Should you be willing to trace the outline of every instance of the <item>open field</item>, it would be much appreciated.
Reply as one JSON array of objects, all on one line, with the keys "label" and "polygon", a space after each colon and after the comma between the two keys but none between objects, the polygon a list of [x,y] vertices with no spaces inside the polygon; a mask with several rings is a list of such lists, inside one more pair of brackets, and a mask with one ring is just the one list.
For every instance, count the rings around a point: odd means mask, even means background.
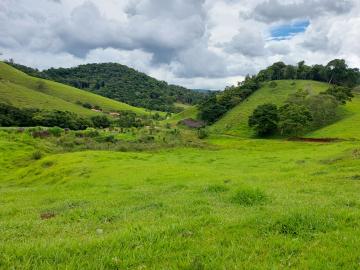
[{"label": "open field", "polygon": [[10,103],[14,106],[19,107],[23,107],[45,109],[53,109],[69,111],[85,116],[89,116],[96,115],[97,113],[85,108],[77,103],[89,103],[94,106],[98,106],[106,112],[110,112],[126,110],[133,111],[139,114],[143,114],[147,113],[144,109],[135,107],[110,99],[75,88],[62,84],[29,76],[22,72],[0,61],[0,102]]},{"label": "open field", "polygon": [[[58,151],[47,139],[35,139],[25,134],[0,132],[0,229],[0,269],[232,269],[357,269],[360,264],[360,200],[358,194],[359,187],[360,143],[354,140],[327,144],[294,142],[275,140],[251,140],[220,136],[208,138],[208,148],[180,148],[143,152],[94,151],[70,152]],[[47,155],[39,159],[34,159],[33,153],[39,149]]]}]

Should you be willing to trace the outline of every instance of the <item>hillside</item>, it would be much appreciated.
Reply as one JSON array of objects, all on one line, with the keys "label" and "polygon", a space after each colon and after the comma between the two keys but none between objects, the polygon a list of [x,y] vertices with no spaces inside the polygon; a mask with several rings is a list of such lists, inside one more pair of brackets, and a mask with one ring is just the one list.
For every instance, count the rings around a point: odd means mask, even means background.
[{"label": "hillside", "polygon": [[269,103],[273,103],[279,105],[285,101],[289,94],[293,93],[299,89],[306,89],[313,93],[317,93],[325,90],[328,88],[328,84],[320,82],[305,80],[297,80],[294,86],[292,80],[284,80],[280,81],[276,81],[277,85],[274,89],[270,87],[270,82],[265,83],[262,87],[249,97],[227,113],[209,129],[214,133],[232,135],[243,137],[252,137],[254,134],[252,130],[248,127],[248,119],[256,107],[262,104]]},{"label": "hillside", "polygon": [[144,109],[138,108],[85,91],[59,83],[33,77],[32,77],[0,61],[0,102],[4,102],[22,108],[54,109],[73,112],[85,116],[96,115],[97,113],[82,106],[85,103],[100,107],[103,111],[108,112],[128,110],[141,114],[146,113]]},{"label": "hillside", "polygon": [[114,63],[104,63],[102,64],[91,64],[81,65],[77,67],[69,68],[47,69],[49,70],[39,71],[22,65],[12,64],[15,67],[31,75],[44,78],[62,83],[91,92],[119,101],[135,106],[153,110],[173,112],[178,112],[179,108],[174,104],[177,102],[187,104],[196,104],[202,101],[207,95],[207,93],[190,90],[176,85],[170,85],[163,81],[160,81],[126,66]]},{"label": "hillside", "polygon": [[360,93],[355,92],[354,95],[355,96],[352,101],[347,103],[346,106],[341,109],[341,119],[338,121],[330,125],[310,133],[306,135],[306,137],[319,138],[329,138],[352,139],[360,139]]}]

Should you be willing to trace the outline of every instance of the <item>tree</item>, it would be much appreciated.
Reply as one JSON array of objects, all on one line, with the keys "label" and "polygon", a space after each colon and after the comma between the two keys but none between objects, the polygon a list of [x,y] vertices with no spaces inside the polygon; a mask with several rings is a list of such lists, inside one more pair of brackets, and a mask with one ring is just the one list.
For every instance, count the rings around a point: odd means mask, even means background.
[{"label": "tree", "polygon": [[300,105],[288,103],[283,106],[279,108],[279,122],[278,126],[281,133],[281,135],[298,135],[304,131],[311,124],[312,118],[310,111],[304,105]]},{"label": "tree", "polygon": [[306,107],[308,108],[312,116],[312,122],[314,128],[318,128],[323,126],[332,122],[336,119],[337,109],[339,103],[333,96],[324,94],[319,94],[321,95],[316,95],[308,97],[305,102]]},{"label": "tree", "polygon": [[270,104],[264,104],[257,107],[249,118],[248,122],[249,126],[253,128],[256,132],[258,136],[266,136],[271,135],[276,132],[278,124],[279,118],[277,106],[269,103]]},{"label": "tree", "polygon": [[226,107],[218,103],[216,95],[213,95],[205,102],[199,105],[199,118],[204,121],[210,124],[214,123],[217,120],[227,111]]},{"label": "tree", "polygon": [[110,127],[111,123],[111,121],[104,115],[97,115],[99,116],[94,116],[91,118],[92,124],[93,122],[94,127],[99,128],[106,128]]},{"label": "tree", "polygon": [[335,97],[336,100],[342,104],[346,104],[347,101],[351,101],[354,96],[351,89],[347,87],[335,86],[333,86],[321,94],[323,94],[330,95]]},{"label": "tree", "polygon": [[340,84],[346,81],[347,77],[347,69],[348,67],[344,59],[336,59],[329,62],[326,67],[327,73],[329,79],[329,83],[338,84]]}]

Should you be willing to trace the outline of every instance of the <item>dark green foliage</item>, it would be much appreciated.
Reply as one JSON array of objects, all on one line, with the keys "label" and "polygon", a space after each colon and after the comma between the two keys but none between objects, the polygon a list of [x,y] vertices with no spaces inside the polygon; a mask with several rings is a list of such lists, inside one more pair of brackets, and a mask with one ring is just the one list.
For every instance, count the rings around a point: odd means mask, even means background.
[{"label": "dark green foliage", "polygon": [[354,96],[352,93],[352,92],[351,88],[347,87],[335,86],[333,86],[323,93],[324,94],[330,95],[334,97],[335,97],[336,100],[342,104],[346,104],[347,101],[351,101]]},{"label": "dark green foliage", "polygon": [[34,114],[32,118],[35,124],[40,126],[51,127],[55,127],[55,126],[63,128],[68,128],[74,130],[82,130],[92,125],[87,119],[80,117],[74,113],[65,111],[59,111],[55,110],[53,111],[41,111]]},{"label": "dark green foliage", "polygon": [[283,106],[279,108],[279,123],[278,125],[281,135],[298,135],[305,131],[310,124],[312,120],[312,116],[309,110],[306,106],[302,105],[288,103]]},{"label": "dark green foliage", "polygon": [[38,110],[34,109],[20,109],[10,105],[2,103],[0,103],[0,126],[6,127],[13,126],[24,126],[22,127],[32,126],[36,124],[32,117]]},{"label": "dark green foliage", "polygon": [[94,107],[89,103],[85,103],[81,105],[83,106],[83,107],[88,109],[92,109]]},{"label": "dark green foliage", "polygon": [[221,117],[227,110],[225,106],[218,102],[217,97],[214,95],[206,101],[199,105],[199,118],[209,124],[213,123]]},{"label": "dark green foliage", "polygon": [[253,128],[259,136],[264,136],[271,135],[276,132],[278,125],[279,118],[277,106],[273,104],[265,104],[257,107],[249,118],[249,126]]},{"label": "dark green foliage", "polygon": [[104,115],[99,115],[91,118],[92,123],[94,127],[99,128],[106,128],[110,127],[111,123],[110,119]]},{"label": "dark green foliage", "polygon": [[78,130],[85,129],[92,125],[89,121],[75,114],[70,112],[56,111],[43,111],[35,109],[22,109],[6,104],[0,104],[0,126],[6,127],[15,126],[20,126],[24,127],[37,126],[56,127],[73,129],[74,130]]},{"label": "dark green foliage", "polygon": [[153,110],[174,112],[178,112],[180,109],[174,106],[174,102],[180,102],[186,104],[197,104],[204,100],[208,94],[205,92],[193,91],[179,86],[166,84],[166,82],[157,80],[126,66],[114,63],[94,64],[89,64],[71,68],[60,68],[56,69],[52,68],[41,72],[18,64],[8,63],[32,76],[53,80],[62,83],[78,88],[93,92],[97,94],[123,102],[127,103],[134,106],[147,108]]}]

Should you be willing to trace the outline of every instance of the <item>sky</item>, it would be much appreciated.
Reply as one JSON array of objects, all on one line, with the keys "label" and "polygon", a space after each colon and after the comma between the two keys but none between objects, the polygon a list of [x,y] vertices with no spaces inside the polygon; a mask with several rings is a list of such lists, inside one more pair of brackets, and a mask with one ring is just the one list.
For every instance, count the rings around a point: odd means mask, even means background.
[{"label": "sky", "polygon": [[35,0],[0,0],[0,59],[13,58],[15,62],[41,69],[53,67],[70,67],[88,63],[114,62],[124,64],[161,80],[195,89],[209,89],[218,90],[242,80],[248,74],[253,74],[277,61],[283,61],[288,64],[295,64],[303,60],[308,64],[325,64],[334,58],[344,58],[351,67],[360,67],[360,0],[354,0]]}]

